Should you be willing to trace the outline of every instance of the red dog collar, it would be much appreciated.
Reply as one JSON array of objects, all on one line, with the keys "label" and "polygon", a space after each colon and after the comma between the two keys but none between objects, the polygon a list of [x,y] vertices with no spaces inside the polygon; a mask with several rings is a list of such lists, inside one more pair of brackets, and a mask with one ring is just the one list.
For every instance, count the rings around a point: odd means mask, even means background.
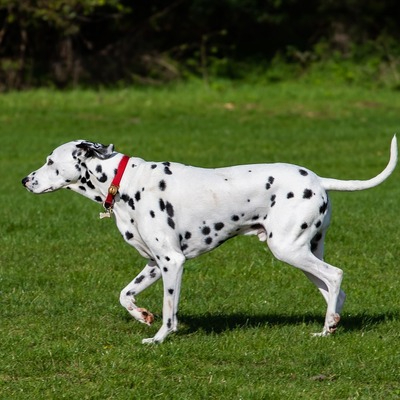
[{"label": "red dog collar", "polygon": [[130,157],[126,155],[124,155],[120,161],[116,174],[108,190],[108,193],[106,199],[104,203],[104,207],[108,212],[112,209],[115,197],[118,192],[120,183]]}]

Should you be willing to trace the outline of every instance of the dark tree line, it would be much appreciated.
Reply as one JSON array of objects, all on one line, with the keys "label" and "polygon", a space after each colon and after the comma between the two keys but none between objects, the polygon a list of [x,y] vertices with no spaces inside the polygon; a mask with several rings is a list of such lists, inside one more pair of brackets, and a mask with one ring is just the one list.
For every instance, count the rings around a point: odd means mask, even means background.
[{"label": "dark tree line", "polygon": [[0,90],[15,89],[44,85],[63,87],[78,85],[114,85],[120,83],[159,83],[184,77],[192,74],[206,77],[210,74],[234,78],[240,77],[242,65],[268,63],[278,54],[289,63],[297,63],[304,66],[316,57],[328,57],[334,54],[357,61],[376,53],[383,58],[398,57],[400,53],[400,2],[396,0],[174,0],[170,1],[154,0],[0,0]]}]

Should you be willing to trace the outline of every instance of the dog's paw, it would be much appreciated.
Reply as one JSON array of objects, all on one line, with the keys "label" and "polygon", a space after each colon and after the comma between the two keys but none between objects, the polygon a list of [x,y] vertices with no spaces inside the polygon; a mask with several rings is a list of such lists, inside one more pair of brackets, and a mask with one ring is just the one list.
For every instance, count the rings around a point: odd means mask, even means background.
[{"label": "dog's paw", "polygon": [[135,308],[131,310],[129,310],[130,313],[136,320],[149,326],[154,322],[154,315],[145,309],[143,308]]},{"label": "dog's paw", "polygon": [[325,330],[325,328],[322,332],[314,333],[311,335],[314,337],[326,337],[331,335],[332,334],[328,331]]},{"label": "dog's paw", "polygon": [[340,320],[340,315],[336,313],[332,315],[331,322],[332,323],[327,326],[326,325],[321,333],[314,333],[313,336],[316,337],[324,337],[329,336],[335,333],[338,327],[338,324]]},{"label": "dog's paw", "polygon": [[146,338],[142,340],[142,344],[157,344],[161,343],[161,342],[157,340],[153,337],[154,338]]}]

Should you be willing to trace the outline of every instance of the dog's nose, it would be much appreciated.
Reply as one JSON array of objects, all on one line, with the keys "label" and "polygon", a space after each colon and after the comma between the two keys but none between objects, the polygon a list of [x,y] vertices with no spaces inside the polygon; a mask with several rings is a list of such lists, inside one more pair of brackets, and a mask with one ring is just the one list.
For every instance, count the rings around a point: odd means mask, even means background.
[{"label": "dog's nose", "polygon": [[29,177],[26,177],[22,179],[22,186],[23,184],[24,188],[29,180]]}]

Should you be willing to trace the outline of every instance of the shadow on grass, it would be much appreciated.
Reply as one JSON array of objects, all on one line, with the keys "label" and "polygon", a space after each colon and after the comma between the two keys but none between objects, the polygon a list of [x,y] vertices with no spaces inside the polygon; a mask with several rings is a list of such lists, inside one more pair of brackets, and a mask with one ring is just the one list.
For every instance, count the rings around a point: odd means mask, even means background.
[{"label": "shadow on grass", "polygon": [[[180,326],[180,330],[189,333],[195,332],[201,330],[207,333],[220,333],[232,330],[254,328],[262,326],[283,326],[305,324],[307,325],[318,324],[322,327],[324,323],[324,316],[320,315],[312,314],[286,315],[282,314],[248,315],[237,313],[239,314],[216,314],[194,315],[179,315]],[[346,331],[360,331],[395,320],[400,318],[400,313],[389,313],[369,314],[365,314],[349,315],[343,314],[340,324],[340,327]]]}]

